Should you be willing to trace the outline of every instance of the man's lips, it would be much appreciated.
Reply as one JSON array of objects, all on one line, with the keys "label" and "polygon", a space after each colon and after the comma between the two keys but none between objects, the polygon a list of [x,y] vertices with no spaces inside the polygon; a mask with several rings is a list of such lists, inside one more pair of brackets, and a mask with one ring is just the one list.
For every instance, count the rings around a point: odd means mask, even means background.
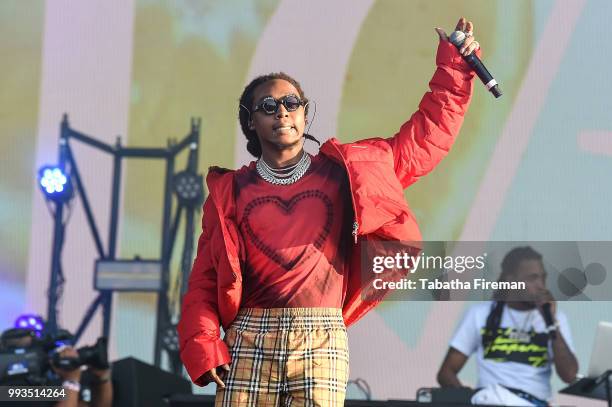
[{"label": "man's lips", "polygon": [[286,125],[284,126],[278,126],[273,128],[273,134],[277,135],[288,134],[292,134],[292,133],[297,131],[294,126]]},{"label": "man's lips", "polygon": [[274,132],[275,131],[282,130],[289,130],[294,128],[294,126],[290,125],[281,125],[279,126],[273,127]]}]

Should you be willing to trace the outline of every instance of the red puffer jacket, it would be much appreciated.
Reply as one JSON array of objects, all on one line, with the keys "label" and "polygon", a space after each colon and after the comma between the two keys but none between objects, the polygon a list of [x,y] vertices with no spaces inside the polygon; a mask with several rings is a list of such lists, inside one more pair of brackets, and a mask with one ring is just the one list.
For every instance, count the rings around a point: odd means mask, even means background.
[{"label": "red puffer jacket", "polygon": [[[343,145],[333,138],[321,146],[320,153],[342,164],[346,169],[349,180],[355,217],[354,238],[411,241],[421,241],[421,236],[416,221],[404,199],[403,189],[432,170],[449,151],[460,128],[471,98],[474,76],[454,46],[447,42],[440,42],[436,59],[437,69],[430,83],[431,92],[425,94],[417,110],[392,138],[374,138]],[[198,243],[197,254],[190,277],[188,290],[183,299],[182,314],[178,327],[181,358],[192,380],[200,386],[207,384],[201,376],[210,369],[230,361],[228,349],[220,337],[220,325],[227,329],[235,318],[240,307],[242,290],[241,258],[244,254],[239,245],[239,232],[234,218],[233,177],[238,172],[212,168],[207,177],[209,195],[204,205],[202,225],[203,230]],[[361,295],[363,286],[359,278],[360,271],[353,267],[348,270],[348,285],[343,307],[343,316],[347,326],[353,324],[376,305],[378,301],[364,301]]]}]

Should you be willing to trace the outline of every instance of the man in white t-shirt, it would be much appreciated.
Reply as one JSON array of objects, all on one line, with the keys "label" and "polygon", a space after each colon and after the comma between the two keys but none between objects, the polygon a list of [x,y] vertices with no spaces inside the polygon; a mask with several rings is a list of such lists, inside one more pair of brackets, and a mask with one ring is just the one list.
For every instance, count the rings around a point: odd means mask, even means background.
[{"label": "man in white t-shirt", "polygon": [[[493,301],[474,305],[470,307],[458,327],[450,343],[450,347],[437,376],[439,384],[444,387],[463,387],[457,376],[471,354],[476,353],[479,377],[477,387],[500,385],[534,405],[546,405],[551,396],[550,379],[553,365],[561,379],[567,383],[574,381],[578,370],[578,363],[574,354],[570,330],[565,314],[556,309],[556,303],[546,287],[546,276],[541,255],[530,247],[519,247],[510,251],[502,262],[502,272],[498,281],[524,281],[527,289],[519,296],[512,294],[512,299],[506,292],[495,292]],[[547,307],[549,311],[549,323],[544,322]]]}]

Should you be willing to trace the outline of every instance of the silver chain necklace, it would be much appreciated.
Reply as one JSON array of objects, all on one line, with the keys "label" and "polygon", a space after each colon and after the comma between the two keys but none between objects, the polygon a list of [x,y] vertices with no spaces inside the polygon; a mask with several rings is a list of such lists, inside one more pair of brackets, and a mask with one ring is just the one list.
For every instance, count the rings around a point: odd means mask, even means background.
[{"label": "silver chain necklace", "polygon": [[310,155],[305,152],[303,152],[302,156],[297,163],[291,166],[279,169],[272,168],[261,158],[256,161],[256,169],[259,175],[266,181],[275,185],[288,185],[296,182],[304,175],[311,165],[311,160]]},{"label": "silver chain necklace", "polygon": [[510,317],[515,327],[515,331],[510,334],[510,338],[518,340],[520,342],[526,343],[530,342],[531,336],[527,328],[530,323],[532,319],[533,314],[533,310],[530,310],[524,318],[522,327],[519,330],[517,320],[513,317],[513,313],[509,307],[507,307],[508,314]]}]

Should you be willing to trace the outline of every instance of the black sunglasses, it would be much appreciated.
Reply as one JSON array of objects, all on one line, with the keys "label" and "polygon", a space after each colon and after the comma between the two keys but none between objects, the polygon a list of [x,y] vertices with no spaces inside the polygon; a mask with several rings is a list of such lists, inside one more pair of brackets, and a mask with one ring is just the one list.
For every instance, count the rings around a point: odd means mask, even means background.
[{"label": "black sunglasses", "polygon": [[290,94],[292,95],[287,95],[279,99],[276,99],[270,96],[264,98],[260,103],[256,105],[253,112],[262,111],[267,115],[275,114],[278,110],[281,104],[283,105],[288,112],[292,112],[296,110],[301,106],[304,106],[305,103],[298,96]]}]

